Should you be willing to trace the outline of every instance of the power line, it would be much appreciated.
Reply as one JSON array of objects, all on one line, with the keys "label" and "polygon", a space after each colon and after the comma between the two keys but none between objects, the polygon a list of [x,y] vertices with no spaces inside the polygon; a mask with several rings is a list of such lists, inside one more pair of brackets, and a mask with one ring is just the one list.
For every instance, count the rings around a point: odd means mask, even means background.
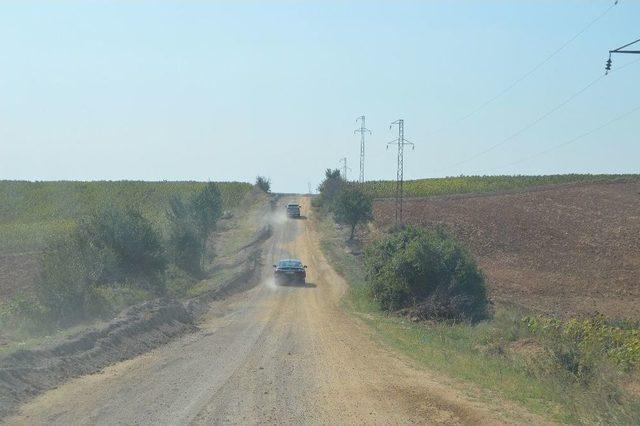
[{"label": "power line", "polygon": [[388,143],[387,144],[387,148],[391,145],[398,145],[397,164],[397,175],[396,184],[395,203],[396,201],[395,210],[395,225],[398,226],[403,224],[403,167],[404,169],[403,159],[404,145],[411,145],[413,150],[415,145],[404,137],[404,121],[402,118],[391,123],[390,128],[397,124],[398,128],[398,138]]},{"label": "power line", "polygon": [[444,168],[437,170],[438,171],[446,170],[466,163],[475,159],[507,143],[542,121],[583,93],[604,78],[604,75],[600,75],[585,86],[537,118],[500,141],[473,155]]},{"label": "power line", "polygon": [[366,128],[365,123],[365,116],[363,115],[356,119],[356,123],[359,119],[361,122],[361,128],[354,130],[354,134],[360,133],[361,137],[360,150],[360,169],[359,182],[363,183],[365,180],[365,135],[367,132],[371,134],[370,130]]},{"label": "power line", "polygon": [[430,133],[432,134],[436,134],[449,129],[463,122],[506,94],[519,84],[528,78],[542,67],[595,24],[611,11],[620,1],[616,0],[599,15],[588,23],[580,30],[564,43],[523,75],[511,83],[495,95],[487,100],[471,111],[448,125]]},{"label": "power line", "polygon": [[[438,172],[450,169],[469,162],[476,159],[497,148],[511,141],[553,114],[565,106],[586,91],[595,85],[603,79],[606,75],[600,75],[585,86],[575,92],[558,104],[534,120],[498,142],[475,154],[462,160],[452,164],[446,167],[435,170],[435,172]],[[626,64],[625,65],[610,72],[618,72],[640,61],[640,59]]]},{"label": "power line", "polygon": [[640,111],[640,106],[637,107],[625,112],[602,124],[573,138],[542,151],[522,158],[516,161],[497,167],[501,169],[516,165],[534,158],[541,156],[557,149],[576,142],[598,131],[639,111]]}]

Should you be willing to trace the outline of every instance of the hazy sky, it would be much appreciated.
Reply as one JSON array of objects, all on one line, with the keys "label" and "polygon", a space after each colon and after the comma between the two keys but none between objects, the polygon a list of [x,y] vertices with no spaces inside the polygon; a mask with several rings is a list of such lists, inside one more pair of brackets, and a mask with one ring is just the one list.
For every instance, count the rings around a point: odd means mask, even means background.
[{"label": "hazy sky", "polygon": [[[277,191],[306,191],[308,181],[316,186],[325,168],[338,166],[339,158],[348,157],[354,178],[358,172],[359,138],[353,134],[356,116],[366,114],[368,127],[374,132],[367,144],[367,179],[395,179],[395,150],[384,147],[395,136],[388,123],[403,117],[407,137],[417,146],[406,154],[406,178],[469,174],[538,174],[580,172],[638,172],[640,153],[640,111],[573,144],[513,166],[507,164],[566,141],[640,105],[640,62],[602,79],[558,111],[504,145],[473,160],[455,165],[518,131],[603,74],[607,51],[640,37],[640,1],[623,1],[549,62],[501,98],[462,123],[456,121],[523,75],[609,7],[613,1],[389,1],[385,2],[237,1],[146,1],[0,2],[0,179],[38,179],[253,180],[257,174],[270,176]],[[640,55],[614,56],[614,69],[640,59]]]}]

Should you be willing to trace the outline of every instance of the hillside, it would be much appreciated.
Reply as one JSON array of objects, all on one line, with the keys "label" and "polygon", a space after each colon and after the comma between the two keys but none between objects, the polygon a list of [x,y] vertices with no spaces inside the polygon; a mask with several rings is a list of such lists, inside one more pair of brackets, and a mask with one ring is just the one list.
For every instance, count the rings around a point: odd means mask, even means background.
[{"label": "hillside", "polygon": [[[68,230],[73,224],[74,219],[105,206],[131,206],[139,209],[162,230],[166,223],[165,212],[170,198],[175,195],[188,196],[193,192],[204,187],[205,182],[152,182],[130,181],[76,182],[46,182],[0,181],[0,300],[5,300],[13,295],[15,289],[28,287],[37,276],[39,251],[51,236]],[[225,209],[231,209],[237,206],[243,198],[252,188],[252,184],[237,182],[223,182],[218,184]]]},{"label": "hillside", "polygon": [[[494,194],[437,197],[407,200],[405,207],[406,223],[435,227],[442,226],[468,246],[486,274],[492,300],[498,304],[517,305],[526,309],[559,315],[601,313],[616,318],[640,318],[637,308],[640,298],[640,182],[631,180],[626,182],[583,183]],[[374,206],[376,224],[383,227],[392,226],[394,215],[394,204],[392,200],[377,200]]]}]

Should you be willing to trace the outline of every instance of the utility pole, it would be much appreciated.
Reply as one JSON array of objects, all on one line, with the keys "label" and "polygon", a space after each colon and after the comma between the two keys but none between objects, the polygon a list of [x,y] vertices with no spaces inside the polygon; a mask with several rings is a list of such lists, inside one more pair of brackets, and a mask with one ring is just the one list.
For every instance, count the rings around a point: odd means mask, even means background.
[{"label": "utility pole", "polygon": [[342,177],[346,183],[348,180],[347,175],[347,171],[350,170],[351,170],[347,165],[347,159],[348,158],[344,157],[340,159],[340,162],[342,166]]},{"label": "utility pole", "polygon": [[308,191],[309,195],[312,195],[312,186],[310,182],[308,182]]},{"label": "utility pole", "polygon": [[609,51],[609,57],[606,63],[605,70],[605,74],[607,74],[611,71],[612,61],[611,56],[613,53],[630,54],[640,54],[640,50],[625,50],[626,48],[639,42],[640,42],[640,38],[632,42],[615,49]]},{"label": "utility pole", "polygon": [[396,204],[395,207],[395,225],[399,226],[403,225],[403,153],[405,145],[411,145],[413,150],[415,145],[404,137],[404,119],[400,119],[391,123],[390,128],[397,124],[398,128],[398,138],[395,140],[388,143],[387,148],[388,150],[389,145],[398,145],[397,164],[397,173],[395,199]]},{"label": "utility pole", "polygon": [[359,121],[361,122],[361,128],[354,130],[354,134],[360,133],[361,138],[360,149],[360,169],[359,182],[364,184],[365,178],[364,172],[365,166],[365,134],[367,133],[371,134],[370,130],[366,128],[365,123],[365,116],[363,115],[356,119],[356,122]]}]

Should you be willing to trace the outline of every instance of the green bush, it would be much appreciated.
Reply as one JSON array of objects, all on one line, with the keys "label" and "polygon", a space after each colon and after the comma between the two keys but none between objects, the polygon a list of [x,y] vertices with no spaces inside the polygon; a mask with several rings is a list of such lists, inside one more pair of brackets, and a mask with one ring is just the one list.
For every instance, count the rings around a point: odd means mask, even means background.
[{"label": "green bush", "polygon": [[129,306],[142,302],[151,298],[153,295],[148,292],[137,287],[131,284],[113,284],[107,287],[97,287],[96,290],[98,296],[104,304],[105,310],[110,314],[114,314]]},{"label": "green bush", "polygon": [[191,213],[200,233],[206,239],[215,228],[217,222],[220,218],[222,214],[222,204],[221,195],[216,183],[209,183],[201,190],[196,192],[192,195],[190,205]]},{"label": "green bush", "polygon": [[564,320],[541,316],[525,317],[523,321],[530,333],[543,339],[552,347],[557,358],[565,365],[567,370],[578,377],[584,377],[593,369],[593,365],[600,364],[602,357],[626,371],[640,367],[640,330],[637,325],[619,325],[609,323],[603,315],[597,315],[590,318]]},{"label": "green bush", "polygon": [[373,219],[372,208],[372,200],[360,190],[360,188],[353,184],[345,184],[342,189],[335,198],[334,207],[334,218],[336,222],[348,225],[350,228],[350,240],[352,240],[357,226],[365,224]]},{"label": "green bush", "polygon": [[[98,294],[95,290],[95,285],[107,271],[115,269],[115,258],[84,242],[78,240],[78,233],[63,237],[57,237],[48,244],[41,258],[41,274],[35,285],[35,296],[38,303],[43,309],[49,320],[63,326],[69,325],[103,313]],[[32,316],[25,311],[19,312],[24,319]],[[104,259],[109,259],[110,266],[103,263]]]},{"label": "green bush", "polygon": [[116,305],[121,305],[124,300],[111,297],[115,288],[125,287],[135,289],[138,293],[165,294],[165,283],[164,274],[167,264],[160,236],[148,221],[137,211],[130,209],[122,210],[110,208],[83,218],[69,235],[55,237],[50,241],[41,257],[41,274],[35,284],[33,299],[38,312],[28,312],[28,305],[18,305],[14,313],[24,319],[40,318],[42,323],[47,322],[60,326],[68,326],[91,318],[102,317],[112,313]]},{"label": "green bush", "polygon": [[317,197],[317,205],[322,206],[326,211],[333,211],[334,202],[341,190],[345,182],[340,173],[339,169],[326,169],[325,174],[325,178],[319,186],[318,189],[319,193],[319,197]]},{"label": "green bush", "polygon": [[194,276],[200,276],[202,273],[202,259],[204,255],[205,243],[194,222],[185,204],[179,199],[173,199],[171,205],[170,222],[171,222],[167,244],[169,254],[173,264]]},{"label": "green bush", "polygon": [[171,296],[180,298],[188,296],[189,292],[199,281],[184,269],[175,264],[173,264],[168,267],[167,271],[168,291]]},{"label": "green bush", "polygon": [[411,307],[416,315],[423,319],[450,319],[476,321],[487,317],[488,303],[483,276],[469,254],[459,244],[442,232],[434,232],[412,227],[396,232],[390,236],[369,246],[365,252],[365,269],[372,296],[385,310],[394,311],[404,308]]},{"label": "green bush", "polygon": [[271,184],[270,179],[267,178],[262,176],[257,176],[255,185],[261,190],[266,193],[269,193]]},{"label": "green bush", "polygon": [[[166,295],[168,278],[172,280],[171,295],[183,295],[195,282],[194,277],[202,273],[202,262],[207,240],[222,212],[222,197],[217,184],[210,183],[193,192],[186,203],[176,196],[171,198],[167,221],[169,225],[165,241],[154,225],[136,209],[111,206],[83,216],[65,232],[51,238],[42,253],[40,275],[31,291],[16,296],[12,302],[3,304],[0,319],[3,326],[29,327],[36,331],[46,331],[45,328],[65,327],[90,319],[107,317],[129,305],[152,297]],[[171,259],[171,269],[167,271]]]},{"label": "green bush", "polygon": [[193,194],[186,203],[181,197],[174,197],[170,200],[170,204],[167,214],[170,225],[167,246],[172,262],[177,266],[194,276],[201,276],[203,272],[204,257],[206,252],[206,243],[214,229],[222,213],[222,203],[219,191],[215,183],[211,183],[201,190]]},{"label": "green bush", "polygon": [[25,332],[29,334],[38,334],[42,332],[47,332],[53,329],[53,324],[49,321],[50,315],[33,294],[29,293],[18,293],[9,301],[0,305],[0,328],[11,333],[18,333]]},{"label": "green bush", "polygon": [[143,289],[159,295],[164,294],[164,281],[163,277],[167,262],[164,249],[160,235],[153,227],[151,223],[136,210],[130,209],[125,210],[110,208],[81,220],[75,232],[74,238],[79,252],[83,255],[85,264],[91,267],[88,279],[96,284],[119,282],[134,282]]}]

